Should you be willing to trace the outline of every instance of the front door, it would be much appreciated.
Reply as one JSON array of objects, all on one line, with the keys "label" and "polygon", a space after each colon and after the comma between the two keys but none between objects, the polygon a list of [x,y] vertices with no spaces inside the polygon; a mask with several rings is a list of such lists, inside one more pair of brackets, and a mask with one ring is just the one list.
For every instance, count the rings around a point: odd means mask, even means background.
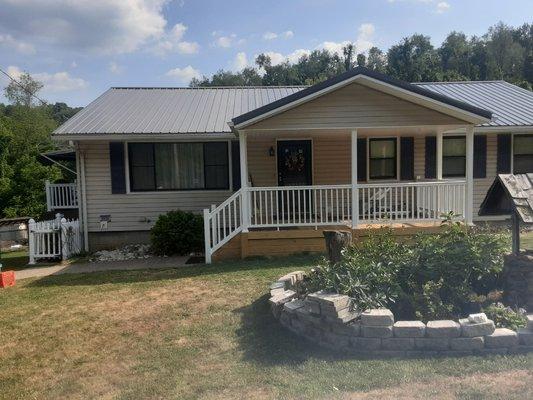
[{"label": "front door", "polygon": [[312,184],[312,161],[311,140],[281,140],[277,142],[278,181],[278,186],[300,186]]},{"label": "front door", "polygon": [[[310,140],[283,140],[277,142],[278,182],[278,186],[299,186],[312,185],[312,148]],[[311,192],[308,190],[295,190],[280,191],[278,197],[278,211],[283,221],[292,222],[305,220],[310,213],[311,208]]]}]

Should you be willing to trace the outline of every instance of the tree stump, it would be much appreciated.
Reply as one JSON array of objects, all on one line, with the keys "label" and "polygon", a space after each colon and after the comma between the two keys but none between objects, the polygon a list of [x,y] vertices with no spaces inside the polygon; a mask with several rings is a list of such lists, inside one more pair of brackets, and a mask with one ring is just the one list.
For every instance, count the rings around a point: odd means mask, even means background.
[{"label": "tree stump", "polygon": [[334,264],[340,261],[342,257],[341,253],[343,249],[351,245],[352,241],[352,233],[349,231],[345,231],[327,230],[322,232],[325,238],[327,253],[328,251],[328,258],[331,263]]}]

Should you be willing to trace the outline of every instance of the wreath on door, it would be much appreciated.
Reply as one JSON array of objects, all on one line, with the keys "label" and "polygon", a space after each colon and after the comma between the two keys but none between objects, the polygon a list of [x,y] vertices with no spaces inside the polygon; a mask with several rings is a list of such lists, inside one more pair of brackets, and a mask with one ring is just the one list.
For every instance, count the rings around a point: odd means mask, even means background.
[{"label": "wreath on door", "polygon": [[302,149],[297,151],[287,152],[284,163],[287,169],[292,172],[300,172],[304,169],[305,161]]}]

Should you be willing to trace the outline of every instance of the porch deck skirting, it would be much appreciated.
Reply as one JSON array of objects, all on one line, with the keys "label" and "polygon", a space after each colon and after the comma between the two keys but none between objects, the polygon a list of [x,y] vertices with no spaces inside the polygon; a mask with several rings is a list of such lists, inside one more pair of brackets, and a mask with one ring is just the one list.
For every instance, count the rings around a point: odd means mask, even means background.
[{"label": "porch deck skirting", "polygon": [[206,262],[210,262],[214,253],[232,240],[239,233],[257,229],[278,230],[293,228],[314,228],[330,226],[338,226],[351,227],[394,224],[415,224],[420,223],[428,225],[442,220],[446,214],[464,221],[466,208],[466,182],[461,180],[442,180],[440,181],[358,184],[355,189],[358,207],[352,207],[354,191],[351,185],[290,186],[270,187],[248,187],[240,189],[220,205],[204,211],[205,248]]}]

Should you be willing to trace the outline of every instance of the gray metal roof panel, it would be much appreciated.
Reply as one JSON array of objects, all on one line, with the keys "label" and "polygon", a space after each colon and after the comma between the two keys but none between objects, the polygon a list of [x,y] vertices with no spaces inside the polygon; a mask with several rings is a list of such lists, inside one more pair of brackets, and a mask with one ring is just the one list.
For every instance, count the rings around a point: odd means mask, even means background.
[{"label": "gray metal roof panel", "polygon": [[303,85],[286,87],[239,87],[217,88],[111,88],[54,131],[54,135],[69,134],[107,134],[130,133],[216,133],[231,132],[228,122],[234,117],[303,89]]},{"label": "gray metal roof panel", "polygon": [[480,126],[489,127],[522,126],[533,126],[533,92],[521,88],[517,86],[504,81],[471,81],[467,82],[446,82],[414,83],[436,93],[437,93],[466,102],[478,107],[492,111],[493,115],[492,121]]}]

